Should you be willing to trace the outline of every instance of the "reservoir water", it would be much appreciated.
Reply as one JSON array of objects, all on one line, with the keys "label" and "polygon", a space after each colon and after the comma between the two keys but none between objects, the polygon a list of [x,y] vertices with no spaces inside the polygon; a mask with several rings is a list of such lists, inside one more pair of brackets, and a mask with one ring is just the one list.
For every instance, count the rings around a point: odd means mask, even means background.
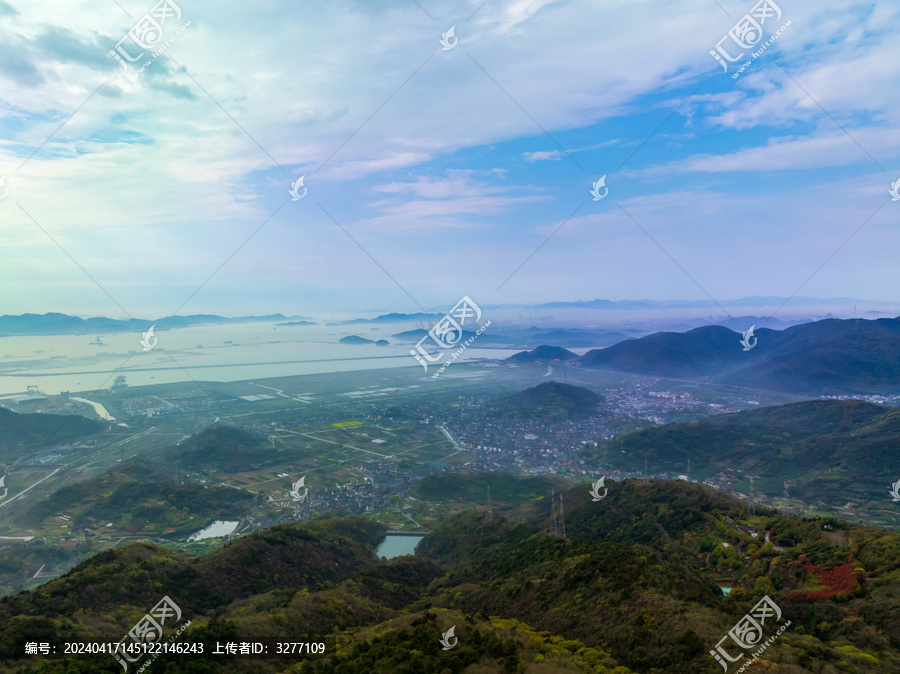
[{"label": "reservoir water", "polygon": [[217,520],[212,523],[203,529],[190,536],[188,540],[194,541],[217,537],[223,537],[228,535],[236,529],[239,523],[238,521],[221,521]]},{"label": "reservoir water", "polygon": [[388,559],[409,554],[414,554],[416,546],[425,536],[423,535],[409,535],[387,534],[376,550],[377,555]]}]

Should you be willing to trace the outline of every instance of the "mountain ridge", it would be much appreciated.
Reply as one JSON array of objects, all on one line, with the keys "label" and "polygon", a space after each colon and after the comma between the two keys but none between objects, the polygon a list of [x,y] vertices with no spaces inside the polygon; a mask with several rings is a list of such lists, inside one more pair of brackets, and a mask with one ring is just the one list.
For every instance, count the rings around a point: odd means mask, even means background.
[{"label": "mountain ridge", "polygon": [[750,349],[741,349],[742,334],[721,326],[703,326],[683,333],[662,332],[616,344],[607,348],[589,351],[577,361],[583,367],[606,369],[673,378],[708,378],[714,382],[809,395],[858,394],[878,394],[900,392],[900,318],[830,319],[793,326],[780,331],[762,328],[755,331],[755,341]]}]

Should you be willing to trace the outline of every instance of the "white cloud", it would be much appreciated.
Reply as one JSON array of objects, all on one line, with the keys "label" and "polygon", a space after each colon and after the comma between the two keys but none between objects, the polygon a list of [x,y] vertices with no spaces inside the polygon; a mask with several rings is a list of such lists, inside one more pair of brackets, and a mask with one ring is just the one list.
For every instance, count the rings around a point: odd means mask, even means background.
[{"label": "white cloud", "polygon": [[[149,277],[157,266],[172,263],[172,274],[191,284],[187,261],[203,252],[203,265],[225,257],[286,198],[289,182],[304,173],[311,193],[228,265],[273,264],[270,269],[287,269],[285,241],[302,235],[312,279],[327,287],[344,273],[324,237],[308,223],[320,217],[315,199],[362,237],[404,233],[384,262],[416,272],[412,259],[424,249],[416,232],[466,229],[486,236],[485,260],[512,253],[495,235],[505,234],[518,247],[518,232],[553,229],[543,206],[559,198],[560,212],[568,211],[567,186],[598,176],[649,139],[619,178],[653,195],[659,179],[677,173],[704,182],[717,173],[748,172],[747,186],[771,171],[812,171],[871,162],[816,104],[772,63],[758,62],[735,83],[723,74],[707,52],[734,22],[709,0],[579,2],[560,0],[490,0],[466,22],[481,0],[469,0],[464,8],[430,7],[434,22],[414,4],[344,0],[332,3],[249,5],[228,1],[209,6],[182,4],[191,25],[168,50],[190,77],[164,55],[137,81],[128,80],[107,53],[147,7],[107,4],[8,0],[20,14],[0,16],[6,59],[0,58],[0,175],[10,175],[11,195],[0,207],[11,225],[4,249],[30,250],[33,226],[13,204],[16,199],[73,249],[87,241],[105,253],[90,260],[112,278],[127,272]],[[793,24],[777,43],[776,57],[820,105],[886,166],[896,165],[898,93],[892,77],[898,54],[892,28],[900,9],[853,0],[783,6]],[[681,228],[687,246],[707,235],[677,212],[704,213],[705,201],[687,202],[667,185],[668,211],[659,213],[661,225]],[[540,254],[558,268],[591,270],[587,248],[556,258],[552,247]],[[558,234],[562,242],[611,216],[574,220]],[[460,43],[454,50],[440,51],[439,35],[455,22]],[[48,254],[42,247],[31,259],[0,257],[21,273]],[[702,82],[705,88],[651,138],[655,128]],[[585,166],[586,176],[544,135],[543,127]],[[509,166],[499,166],[491,150],[509,141]],[[454,252],[437,250],[435,264],[455,264]],[[682,193],[700,195],[703,185],[691,184]],[[18,173],[26,155],[43,146]],[[753,2],[729,4],[735,12]]]},{"label": "white cloud", "polygon": [[558,161],[563,158],[563,153],[557,150],[556,151],[530,152],[523,153],[523,158],[526,162],[547,161]]},{"label": "white cloud", "polygon": [[[491,184],[477,179],[495,174],[491,171],[450,171],[447,178],[419,176],[406,182],[394,182],[373,187],[373,192],[394,195],[392,198],[369,202],[366,206],[377,211],[381,214],[352,222],[353,229],[369,235],[425,233],[438,229],[462,229],[491,226],[489,216],[511,212],[518,207],[542,201],[549,201],[551,197],[530,186],[518,186],[514,187]],[[523,195],[516,195],[512,192],[528,192]]]}]

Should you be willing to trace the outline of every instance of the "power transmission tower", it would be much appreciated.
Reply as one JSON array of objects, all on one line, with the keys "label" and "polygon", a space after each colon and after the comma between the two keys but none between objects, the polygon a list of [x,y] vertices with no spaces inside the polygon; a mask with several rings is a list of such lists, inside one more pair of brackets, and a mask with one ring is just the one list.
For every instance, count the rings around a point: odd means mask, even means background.
[{"label": "power transmission tower", "polygon": [[788,487],[788,483],[784,480],[784,504],[783,509],[786,516],[790,517],[792,513],[792,509],[788,504],[789,494]]},{"label": "power transmission tower", "polygon": [[554,488],[551,492],[551,509],[550,532],[550,536],[554,537],[558,536],[557,516],[556,511],[555,492]]},{"label": "power transmission tower", "polygon": [[566,538],[566,534],[564,517],[564,513],[563,496],[562,491],[559,498],[559,514],[560,522],[561,536],[564,540]]},{"label": "power transmission tower", "polygon": [[648,475],[647,464],[647,460],[646,457],[644,463],[643,480],[643,484],[647,484],[649,480]]},{"label": "power transmission tower", "polygon": [[755,490],[753,482],[753,478],[751,476],[750,481],[750,503],[748,509],[748,515],[752,516],[756,514],[755,507]]},{"label": "power transmission tower", "polygon": [[492,504],[490,485],[487,485],[487,505],[486,520],[491,521],[493,517]]},{"label": "power transmission tower", "polygon": [[687,475],[687,481],[690,481],[691,464],[691,460],[689,458],[688,462],[687,471],[686,477]]}]

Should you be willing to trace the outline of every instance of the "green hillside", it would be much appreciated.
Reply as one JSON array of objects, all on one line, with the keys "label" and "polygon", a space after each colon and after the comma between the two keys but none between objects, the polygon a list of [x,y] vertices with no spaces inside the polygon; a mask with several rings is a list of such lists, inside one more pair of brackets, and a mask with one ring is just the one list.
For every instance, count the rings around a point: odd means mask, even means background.
[{"label": "green hillside", "polygon": [[39,527],[46,518],[59,514],[71,517],[71,529],[75,530],[86,527],[93,528],[109,523],[130,533],[138,532],[149,522],[156,523],[160,530],[175,526],[174,536],[198,528],[198,519],[190,517],[192,512],[201,514],[201,525],[205,518],[243,516],[254,502],[254,496],[246,491],[217,486],[207,488],[201,485],[179,484],[179,473],[166,465],[156,462],[132,460],[88,480],[62,487],[44,500],[37,502],[26,515],[27,521]]},{"label": "green hillside", "polygon": [[102,431],[106,428],[105,424],[77,415],[63,415],[36,413],[19,413],[0,407],[0,457],[4,463],[10,463],[23,456],[31,453],[46,445],[53,445],[70,442]]},{"label": "green hillside", "polygon": [[891,502],[886,488],[900,477],[900,408],[886,407],[858,401],[822,401],[797,403],[713,417],[703,422],[670,424],[618,437],[597,447],[585,450],[585,456],[601,464],[608,464],[625,471],[642,471],[645,458],[652,473],[684,474],[690,459],[692,478],[701,480],[719,473],[754,476],[756,493],[772,496],[782,495],[785,481],[789,483],[791,497],[809,503],[818,503],[832,511],[850,502],[874,514]]},{"label": "green hillside", "polygon": [[170,447],[161,454],[161,458],[169,465],[188,470],[206,469],[214,467],[225,472],[234,472],[260,467],[266,463],[267,453],[260,450],[261,444],[260,440],[247,432],[235,427],[221,425],[208,428],[192,436],[176,446]]},{"label": "green hillside", "polygon": [[418,498],[434,501],[463,501],[468,503],[485,504],[487,500],[487,490],[490,485],[492,499],[495,504],[504,503],[520,503],[543,495],[559,485],[557,481],[542,477],[523,477],[502,473],[463,475],[442,473],[428,476],[419,481],[413,491]]},{"label": "green hillside", "polygon": [[497,398],[493,405],[493,412],[499,416],[521,418],[537,418],[544,417],[555,420],[572,419],[582,419],[597,413],[598,407],[603,400],[601,396],[585,388],[558,382],[547,382],[520,392],[505,394]]},{"label": "green hillside", "polygon": [[[472,513],[447,521],[420,544],[420,556],[380,561],[373,552],[386,527],[359,517],[286,525],[238,539],[221,549],[190,559],[143,542],[103,553],[35,590],[0,599],[0,671],[56,672],[60,663],[22,654],[24,640],[117,640],[165,594],[175,601],[191,624],[178,639],[212,648],[216,640],[250,641],[264,637],[327,643],[326,655],[300,659],[226,660],[191,654],[160,656],[154,672],[385,672],[591,672],[702,673],[723,671],[707,652],[764,596],[772,597],[790,625],[760,658],[759,671],[875,674],[900,670],[900,535],[832,520],[791,520],[765,508],[752,517],[728,496],[690,482],[611,482],[607,498],[595,503],[588,494],[588,482],[564,492],[567,538],[547,536],[549,499],[522,505],[523,524]],[[119,672],[122,668],[107,655],[72,658],[66,671]],[[445,651],[439,641],[452,626],[458,643]],[[718,586],[734,588],[726,599]]]}]

